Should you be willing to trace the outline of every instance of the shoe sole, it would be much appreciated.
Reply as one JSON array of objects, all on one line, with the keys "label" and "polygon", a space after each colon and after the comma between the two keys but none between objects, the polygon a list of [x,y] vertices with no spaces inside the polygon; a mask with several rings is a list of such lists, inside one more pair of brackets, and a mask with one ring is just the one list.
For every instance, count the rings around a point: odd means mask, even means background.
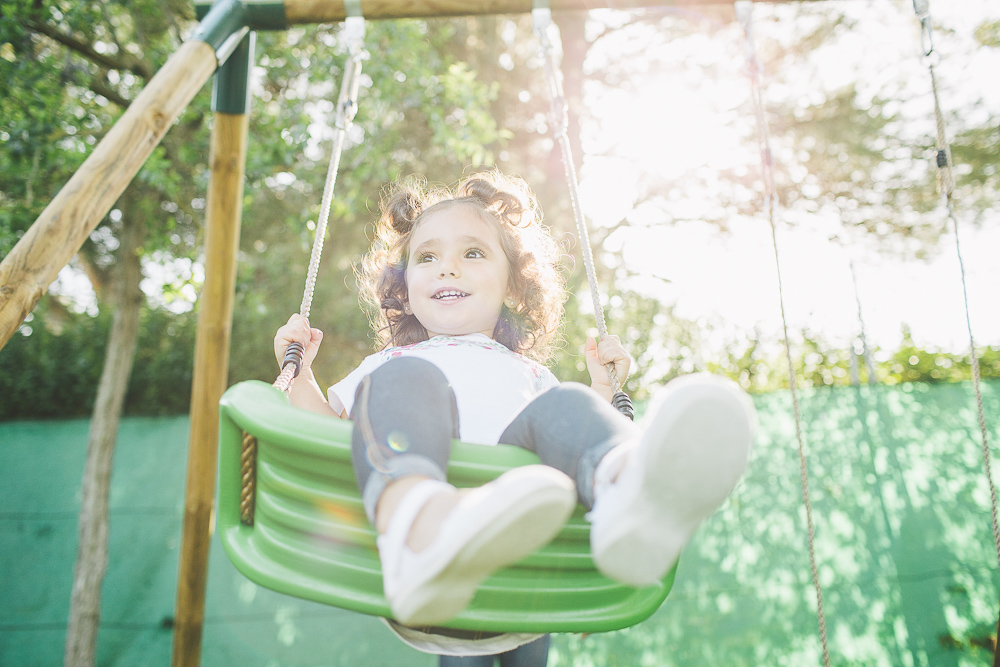
[{"label": "shoe sole", "polygon": [[[528,466],[505,473],[501,487],[505,503],[481,503],[462,512],[467,515],[474,510],[476,516],[463,518],[478,523],[480,527],[439,567],[436,575],[429,573],[427,580],[395,596],[393,612],[397,620],[405,625],[418,626],[440,624],[456,616],[468,606],[480,584],[494,572],[518,561],[551,541],[565,524],[576,504],[575,487],[569,478],[556,470],[539,466]],[[461,528],[442,528],[451,532],[460,532]],[[460,524],[464,519],[459,515],[456,519]],[[450,539],[448,535],[442,534],[439,538]]]},{"label": "shoe sole", "polygon": [[673,565],[700,523],[713,513],[732,491],[747,466],[755,425],[755,413],[749,398],[733,384],[712,376],[692,375],[672,381],[649,408],[650,419],[645,420],[643,440],[632,456],[640,457],[634,464],[630,463],[615,484],[605,493],[619,493],[625,498],[607,500],[622,504],[613,523],[602,527],[603,534],[593,536],[593,557],[600,572],[617,581],[639,587],[658,583]]}]

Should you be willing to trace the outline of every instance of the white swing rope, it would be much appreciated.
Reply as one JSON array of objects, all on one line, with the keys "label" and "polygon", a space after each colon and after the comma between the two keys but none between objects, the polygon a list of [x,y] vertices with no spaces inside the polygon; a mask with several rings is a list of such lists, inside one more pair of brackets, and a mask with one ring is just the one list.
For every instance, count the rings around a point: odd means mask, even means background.
[{"label": "white swing rope", "polygon": [[[553,129],[553,137],[559,145],[583,259],[591,294],[599,341],[608,336],[604,311],[600,298],[595,266],[587,225],[579,200],[579,186],[568,133],[569,117],[568,103],[564,94],[559,69],[556,63],[555,46],[552,33],[553,24],[548,0],[535,0],[532,12],[534,31],[540,43],[540,56],[543,62],[550,95],[551,112],[550,119]],[[606,364],[613,395],[612,404],[630,419],[634,418],[633,407],[630,399],[622,389],[622,383],[617,376],[614,363]]]},{"label": "white swing rope", "polygon": [[776,216],[777,194],[774,176],[774,167],[768,126],[764,112],[764,108],[760,67],[753,38],[752,19],[752,2],[743,2],[736,5],[737,14],[744,29],[746,57],[751,84],[752,101],[755,112],[764,186],[764,203],[772,233],[772,238],[778,281],[778,292],[781,314],[785,349],[788,366],[790,394],[792,398],[800,467],[800,478],[807,523],[809,560],[817,605],[818,626],[822,648],[824,667],[830,667],[830,661],[822,589],[819,579],[815,550],[815,534],[809,490],[807,457],[805,451],[801,416],[794,365],[789,337],[778,242]]},{"label": "white swing rope", "polygon": [[921,42],[924,59],[928,65],[933,96],[936,127],[936,159],[938,187],[940,195],[945,205],[947,217],[952,227],[961,280],[965,313],[970,345],[970,363],[977,406],[979,424],[982,437],[982,448],[985,471],[990,491],[992,528],[998,561],[1000,565],[1000,529],[998,525],[997,495],[992,475],[988,434],[982,397],[980,370],[972,328],[965,268],[959,241],[959,226],[954,210],[954,195],[955,183],[952,170],[953,164],[950,146],[947,140],[944,119],[940,103],[935,68],[935,62],[938,56],[934,48],[928,0],[913,0],[913,6],[921,27]]},{"label": "white swing rope", "polygon": [[[855,263],[852,258],[849,263],[856,306],[859,328],[859,338],[862,348],[862,356],[867,372],[867,381],[869,385],[873,385],[877,384],[877,380],[872,360],[871,350],[868,345],[866,333],[865,323]],[[858,384],[860,384],[860,371],[858,371]]]},{"label": "white swing rope", "polygon": [[[333,196],[342,153],[348,131],[357,112],[357,101],[362,63],[369,55],[364,49],[365,22],[360,10],[360,1],[344,2],[349,14],[344,23],[343,34],[348,51],[336,108],[335,126],[336,131],[309,263],[303,297],[299,312],[305,319],[309,317],[332,204]],[[286,350],[281,371],[273,386],[285,392],[290,390],[292,380],[298,375],[302,365],[303,345],[293,341]]]}]

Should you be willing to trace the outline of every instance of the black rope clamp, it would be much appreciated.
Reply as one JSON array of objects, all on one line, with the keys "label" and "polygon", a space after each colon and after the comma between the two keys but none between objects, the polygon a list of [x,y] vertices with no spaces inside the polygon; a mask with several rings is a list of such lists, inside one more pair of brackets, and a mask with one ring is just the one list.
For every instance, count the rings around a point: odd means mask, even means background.
[{"label": "black rope clamp", "polygon": [[295,367],[293,378],[298,376],[301,370],[303,359],[304,346],[298,342],[292,342],[287,346],[281,367],[283,369],[290,364]]},{"label": "black rope clamp", "polygon": [[612,404],[617,410],[634,422],[634,412],[632,403],[630,398],[624,391],[617,391],[612,398]]}]

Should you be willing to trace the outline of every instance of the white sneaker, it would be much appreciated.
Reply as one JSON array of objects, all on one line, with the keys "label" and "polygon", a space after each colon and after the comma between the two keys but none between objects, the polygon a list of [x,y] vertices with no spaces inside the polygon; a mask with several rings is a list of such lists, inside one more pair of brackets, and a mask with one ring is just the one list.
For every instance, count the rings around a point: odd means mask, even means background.
[{"label": "white sneaker", "polygon": [[590,514],[592,555],[599,571],[610,578],[636,587],[655,584],[662,579],[675,562],[700,523],[712,514],[731,492],[747,466],[756,423],[756,415],[750,398],[734,383],[708,374],[695,374],[673,380],[655,396],[642,423],[643,437],[628,457],[614,483],[602,484],[599,467],[595,488],[595,505]]},{"label": "white sneaker", "polygon": [[575,486],[568,476],[548,466],[534,465],[514,469],[464,496],[445,518],[434,541],[420,552],[414,552],[405,544],[410,528],[420,510],[432,496],[453,487],[442,482],[430,480],[417,484],[406,494],[390,520],[386,533],[377,539],[383,574],[383,586],[395,619],[404,625],[417,626],[439,624],[459,614],[471,601],[479,584],[494,572],[518,561],[551,541],[564,525],[576,505]]}]

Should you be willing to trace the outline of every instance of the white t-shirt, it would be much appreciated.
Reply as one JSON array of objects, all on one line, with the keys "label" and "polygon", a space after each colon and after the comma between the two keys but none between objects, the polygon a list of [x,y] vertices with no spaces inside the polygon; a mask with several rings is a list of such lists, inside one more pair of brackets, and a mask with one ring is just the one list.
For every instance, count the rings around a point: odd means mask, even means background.
[{"label": "white t-shirt", "polygon": [[399,357],[417,357],[431,362],[443,372],[456,396],[459,414],[461,441],[489,445],[496,444],[506,427],[535,396],[559,383],[548,368],[511,350],[481,333],[460,336],[439,336],[411,345],[386,349],[367,357],[355,370],[327,391],[331,406],[342,404],[346,412],[351,412],[357,388],[363,378],[391,359]]}]

